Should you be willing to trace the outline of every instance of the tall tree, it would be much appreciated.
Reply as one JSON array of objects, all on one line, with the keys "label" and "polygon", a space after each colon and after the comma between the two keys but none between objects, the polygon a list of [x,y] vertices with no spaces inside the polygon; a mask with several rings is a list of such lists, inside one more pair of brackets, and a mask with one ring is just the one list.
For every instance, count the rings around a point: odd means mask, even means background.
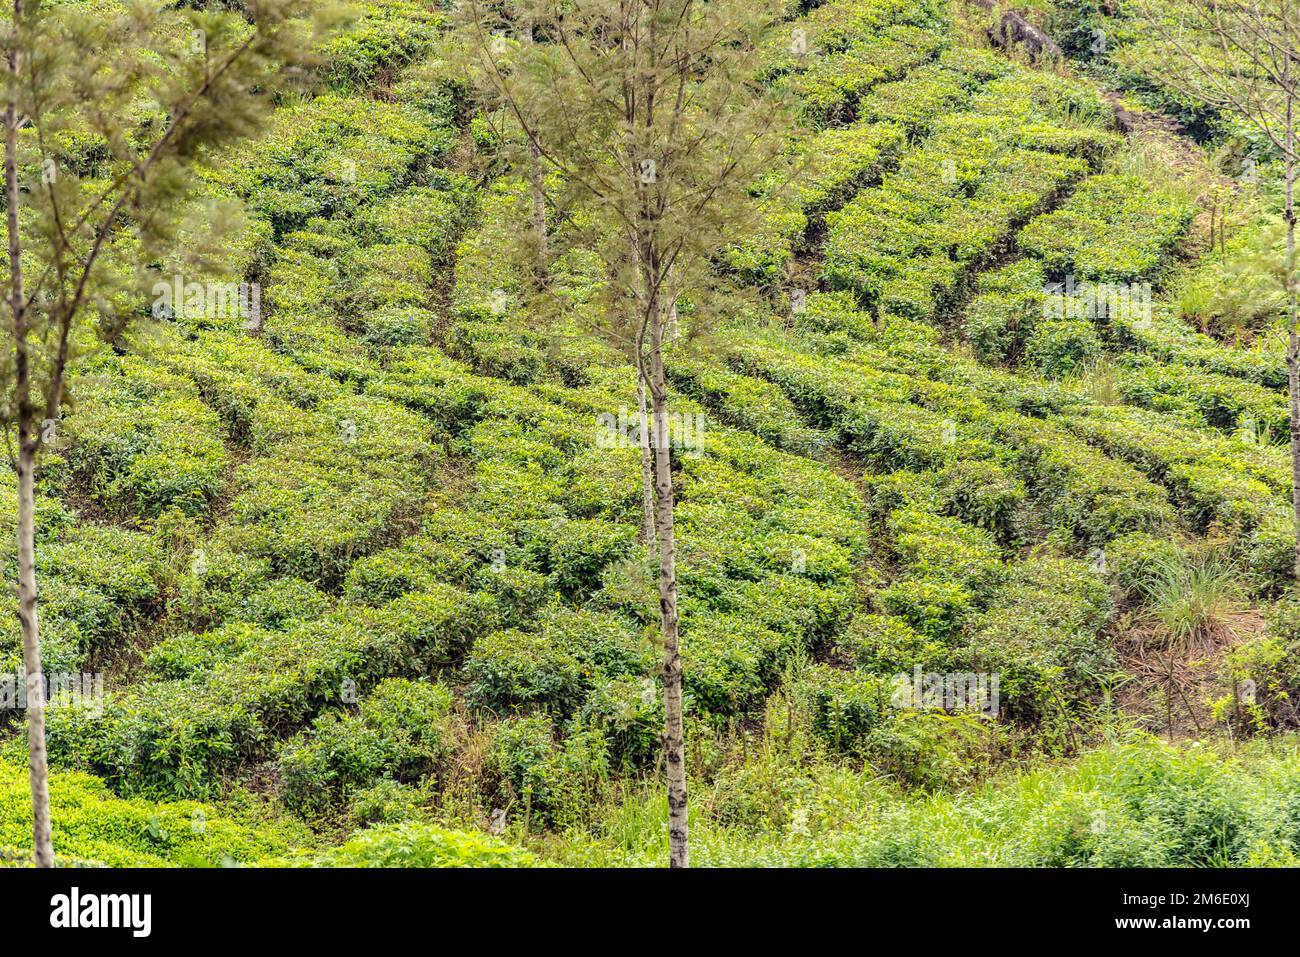
[{"label": "tall tree", "polygon": [[1286,253],[1281,280],[1286,299],[1286,325],[1293,519],[1295,530],[1293,573],[1296,588],[1300,590],[1300,333],[1297,306],[1295,190],[1298,154],[1295,127],[1300,74],[1300,13],[1294,0],[1139,0],[1137,11],[1156,39],[1156,50],[1145,53],[1148,68],[1155,62],[1162,80],[1179,93],[1236,117],[1261,132],[1278,151],[1283,162]]},{"label": "tall tree", "polygon": [[[782,0],[520,0],[512,4],[465,0],[463,34],[484,87],[513,115],[529,145],[565,184],[557,206],[582,210],[566,240],[598,252],[610,279],[608,304],[598,323],[601,333],[626,347],[647,393],[651,424],[648,438],[653,460],[644,479],[653,496],[662,640],[670,867],[688,866],[687,798],[674,517],[672,443],[665,350],[675,333],[676,301],[689,299],[696,327],[718,302],[726,281],[715,265],[721,252],[757,223],[758,211],[749,187],[770,168],[782,146],[788,109],[759,86],[759,37],[782,16]],[[519,21],[532,24],[535,42],[505,46],[499,42]]]},{"label": "tall tree", "polygon": [[[175,10],[175,4],[140,0],[115,11],[29,0],[13,0],[3,37],[5,62],[4,160],[7,254],[3,300],[8,313],[0,362],[0,419],[18,486],[18,615],[22,632],[35,863],[53,866],[45,734],[45,683],[41,659],[35,550],[35,480],[40,457],[69,398],[68,374],[77,357],[102,340],[121,345],[131,326],[146,314],[147,294],[160,262],[214,264],[209,243],[182,249],[181,237],[215,230],[215,220],[194,231],[194,213],[217,215],[214,207],[195,206],[192,168],[215,147],[253,132],[269,109],[274,91],[304,64],[323,19],[309,18],[306,0],[247,0],[240,11]],[[81,154],[66,151],[69,141],[94,144]]]}]

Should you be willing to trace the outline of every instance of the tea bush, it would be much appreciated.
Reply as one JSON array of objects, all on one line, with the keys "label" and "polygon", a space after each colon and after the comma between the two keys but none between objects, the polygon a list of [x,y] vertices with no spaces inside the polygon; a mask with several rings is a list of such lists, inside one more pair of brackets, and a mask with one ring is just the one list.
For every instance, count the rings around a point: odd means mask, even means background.
[{"label": "tea bush", "polygon": [[437,773],[452,751],[451,691],[437,685],[390,678],[360,697],[356,714],[328,712],[316,718],[309,730],[290,740],[280,749],[279,766],[283,778],[285,801],[294,806],[321,809],[333,800],[345,800],[355,791],[369,787],[381,778],[413,784]]}]

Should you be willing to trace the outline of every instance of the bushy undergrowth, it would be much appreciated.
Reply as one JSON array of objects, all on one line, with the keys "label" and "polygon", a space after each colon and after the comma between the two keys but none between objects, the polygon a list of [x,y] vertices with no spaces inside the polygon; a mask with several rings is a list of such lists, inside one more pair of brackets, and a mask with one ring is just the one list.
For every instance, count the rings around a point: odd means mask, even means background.
[{"label": "bushy undergrowth", "polygon": [[[1075,764],[1007,774],[971,792],[902,800],[888,782],[833,766],[764,771],[761,757],[750,759],[746,775],[733,774],[731,787],[758,792],[763,779],[781,784],[764,808],[750,807],[746,821],[697,806],[691,825],[693,862],[700,866],[1019,867],[1161,867],[1296,866],[1300,851],[1294,795],[1300,767],[1293,739],[1225,754],[1208,745],[1174,749],[1146,738],[1090,751]],[[590,836],[575,834],[547,850],[561,863],[589,865],[653,865],[663,857],[666,811],[658,794],[642,793],[601,815],[605,823]]]}]

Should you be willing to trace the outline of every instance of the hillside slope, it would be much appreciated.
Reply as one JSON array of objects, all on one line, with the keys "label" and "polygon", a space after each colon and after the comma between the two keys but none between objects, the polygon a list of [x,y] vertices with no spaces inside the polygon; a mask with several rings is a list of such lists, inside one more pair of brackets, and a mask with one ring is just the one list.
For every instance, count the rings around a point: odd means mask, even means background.
[{"label": "hillside slope", "polygon": [[[978,14],[939,0],[834,0],[789,14],[810,49],[801,55],[775,30],[764,82],[796,93],[807,129],[789,147],[805,160],[799,187],[721,262],[762,304],[725,318],[705,344],[673,347],[674,410],[697,424],[698,447],[675,463],[692,800],[705,864],[1294,865],[1300,846],[1294,791],[1297,615],[1280,602],[1292,555],[1285,397],[1275,354],[1194,332],[1176,311],[1174,278],[1196,265],[1199,171],[1170,175],[1141,138],[1124,136],[1097,81],[1018,62],[985,44]],[[278,109],[270,134],[206,171],[212,195],[242,200],[250,218],[238,266],[262,291],[266,321],[251,335],[241,316],[201,307],[170,315],[142,349],[100,353],[80,368],[74,408],[40,477],[39,553],[45,658],[50,671],[105,673],[104,700],[50,711],[56,851],[101,863],[654,863],[665,817],[655,785],[659,725],[653,576],[640,549],[640,449],[609,442],[599,423],[636,409],[635,373],[617,351],[584,331],[603,278],[581,255],[556,263],[553,281],[570,314],[544,333],[525,316],[526,279],[503,253],[527,213],[527,185],[489,174],[498,144],[449,64],[450,29],[432,4],[379,1],[326,49],[328,89]],[[1171,653],[1162,642],[1152,576],[1206,565],[1230,569],[1223,614],[1202,643]],[[897,706],[898,674],[997,678],[992,709]],[[22,848],[21,721],[0,716],[0,847]],[[0,672],[20,668],[18,624],[10,614],[0,635]],[[1115,307],[1081,314],[1064,292],[1092,282]],[[176,837],[200,809],[206,828]]]}]

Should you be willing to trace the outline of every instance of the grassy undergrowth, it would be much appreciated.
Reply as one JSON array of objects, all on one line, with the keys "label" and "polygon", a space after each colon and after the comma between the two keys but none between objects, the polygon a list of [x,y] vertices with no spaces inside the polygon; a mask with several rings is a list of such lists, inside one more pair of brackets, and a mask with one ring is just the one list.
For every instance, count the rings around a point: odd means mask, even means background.
[{"label": "grassy undergrowth", "polygon": [[[819,765],[797,770],[767,767],[754,758],[755,792],[767,795],[767,803],[748,825],[724,823],[698,809],[691,823],[693,862],[703,866],[918,867],[1166,867],[1295,866],[1300,863],[1300,742],[1293,736],[1238,749],[1208,744],[1174,747],[1141,736],[1084,753],[1077,760],[1004,775],[968,792],[907,796],[886,780],[833,765]],[[647,789],[602,812],[603,825],[594,835],[574,834],[545,844],[543,854],[561,863],[586,866],[656,866],[666,852],[666,806],[658,793]]]}]

